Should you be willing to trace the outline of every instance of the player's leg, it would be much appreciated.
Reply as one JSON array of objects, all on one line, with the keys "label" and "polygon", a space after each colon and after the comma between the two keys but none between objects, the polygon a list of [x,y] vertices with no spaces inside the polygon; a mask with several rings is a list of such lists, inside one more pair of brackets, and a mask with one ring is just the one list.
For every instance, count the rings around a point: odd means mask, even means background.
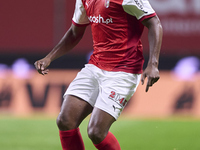
[{"label": "player's leg", "polygon": [[106,112],[96,107],[93,110],[89,123],[88,128],[88,135],[94,144],[97,149],[102,150],[121,150],[119,143],[115,137],[109,130],[111,126],[116,119],[112,116]]},{"label": "player's leg", "polygon": [[89,120],[88,130],[88,134],[90,138],[98,150],[119,150],[121,149],[119,144],[117,140],[111,132],[109,132],[109,129],[115,120],[117,120],[120,115],[126,104],[134,93],[139,83],[140,79],[140,75],[133,74],[121,72],[116,72],[100,71],[98,75],[99,75],[98,81],[100,85],[99,94],[93,109],[90,121]]},{"label": "player's leg", "polygon": [[59,129],[59,131],[61,143],[63,150],[85,150],[82,138],[78,127],[84,118],[88,116],[88,114],[90,114],[93,108],[90,104],[77,97],[70,95],[66,95],[61,108],[61,111],[57,119],[57,125]]},{"label": "player's leg", "polygon": [[92,110],[98,95],[99,88],[96,80],[92,74],[93,74],[94,69],[93,68],[89,69],[91,65],[86,65],[86,67],[81,70],[77,75],[75,79],[72,81],[64,95],[64,101],[61,108],[61,111],[57,119],[57,123],[58,127],[60,130],[60,136],[62,145],[64,150],[83,150],[84,148],[83,142],[78,127],[82,121]]},{"label": "player's leg", "polygon": [[92,111],[93,107],[88,103],[80,98],[77,97],[72,95],[67,95],[64,100],[62,105],[61,110],[57,118],[57,123],[59,130],[64,131],[74,129],[78,127],[84,118],[88,116]]}]

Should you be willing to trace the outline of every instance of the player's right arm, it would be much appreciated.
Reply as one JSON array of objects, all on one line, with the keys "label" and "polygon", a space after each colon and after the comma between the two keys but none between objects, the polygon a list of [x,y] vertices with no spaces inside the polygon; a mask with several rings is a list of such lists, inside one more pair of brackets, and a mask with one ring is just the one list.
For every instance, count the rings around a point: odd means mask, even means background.
[{"label": "player's right arm", "polygon": [[87,16],[85,9],[81,0],[76,0],[76,2],[74,14],[72,20],[72,25],[60,41],[47,56],[42,59],[35,62],[35,66],[39,73],[43,75],[48,73],[48,69],[47,68],[53,60],[54,60],[64,55],[78,44],[82,37],[88,24],[90,23]]},{"label": "player's right arm", "polygon": [[69,51],[75,47],[79,42],[83,36],[86,28],[86,26],[77,26],[73,24],[72,24],[68,31],[65,34],[58,44],[54,47],[52,51],[48,54],[44,58],[37,61],[34,64],[39,73],[43,75],[48,73],[48,71],[47,67],[49,66],[52,61],[64,55]]}]

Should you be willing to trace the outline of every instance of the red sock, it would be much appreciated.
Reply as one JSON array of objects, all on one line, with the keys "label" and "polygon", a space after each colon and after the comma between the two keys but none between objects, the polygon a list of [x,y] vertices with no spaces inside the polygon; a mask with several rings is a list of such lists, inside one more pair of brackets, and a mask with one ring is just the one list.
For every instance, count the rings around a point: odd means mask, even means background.
[{"label": "red sock", "polygon": [[59,131],[59,132],[61,143],[63,150],[85,150],[83,141],[80,133],[79,128],[75,128],[77,129],[74,129],[66,131]]},{"label": "red sock", "polygon": [[106,137],[102,142],[98,144],[94,144],[97,149],[100,150],[121,150],[119,143],[115,137],[111,132],[108,132],[107,136]]}]

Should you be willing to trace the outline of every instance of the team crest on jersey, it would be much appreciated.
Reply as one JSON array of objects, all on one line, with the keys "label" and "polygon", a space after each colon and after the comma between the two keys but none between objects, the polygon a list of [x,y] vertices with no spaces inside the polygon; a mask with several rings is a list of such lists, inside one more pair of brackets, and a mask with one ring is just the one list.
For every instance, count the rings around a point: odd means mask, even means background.
[{"label": "team crest on jersey", "polygon": [[105,7],[108,8],[110,4],[110,0],[105,0]]}]

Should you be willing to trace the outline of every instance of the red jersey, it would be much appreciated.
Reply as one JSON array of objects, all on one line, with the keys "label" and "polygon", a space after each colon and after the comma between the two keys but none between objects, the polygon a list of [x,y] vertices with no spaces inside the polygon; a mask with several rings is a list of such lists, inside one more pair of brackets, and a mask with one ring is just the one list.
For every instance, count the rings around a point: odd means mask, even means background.
[{"label": "red jersey", "polygon": [[95,65],[100,68],[104,70],[111,71],[122,71],[137,74],[142,73],[143,64],[144,62],[143,53],[143,49],[142,44],[140,39],[143,31],[144,27],[141,21],[147,18],[155,16],[155,12],[147,0],[76,0],[76,6],[73,18],[72,20],[75,25],[86,25],[91,24],[92,33],[93,39],[93,45],[94,51],[90,58],[89,63]]}]

